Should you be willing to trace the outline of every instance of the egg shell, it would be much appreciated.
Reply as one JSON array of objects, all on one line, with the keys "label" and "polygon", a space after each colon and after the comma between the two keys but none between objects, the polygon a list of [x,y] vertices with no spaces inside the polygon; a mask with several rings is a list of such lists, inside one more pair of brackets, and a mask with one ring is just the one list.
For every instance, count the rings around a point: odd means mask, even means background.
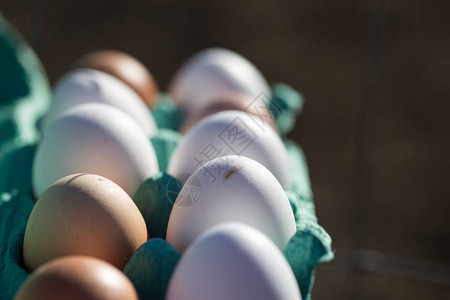
[{"label": "egg shell", "polygon": [[34,194],[38,197],[55,181],[67,175],[77,173],[90,173],[102,175],[110,179],[119,185],[132,197],[142,182],[159,171],[156,155],[149,139],[140,127],[127,115],[116,108],[105,104],[91,103],[77,106],[63,114],[48,130],[37,149],[33,163],[32,174],[32,183]]},{"label": "egg shell", "polygon": [[157,132],[157,126],[148,108],[143,102],[133,89],[128,86],[123,82],[110,74],[101,71],[90,69],[78,69],[65,74],[56,84],[53,90],[52,98],[50,107],[43,121],[43,132],[45,133],[48,129],[62,114],[75,106],[87,103],[102,103],[107,104],[119,109],[131,117],[139,125],[149,137]]},{"label": "egg shell", "polygon": [[74,62],[71,68],[85,68],[94,69],[108,73],[114,76],[122,81],[132,88],[142,99],[146,105],[152,107],[156,104],[159,94],[159,89],[153,76],[148,70],[140,61],[128,54],[117,50],[98,50],[84,55]]},{"label": "egg shell", "polygon": [[288,189],[290,187],[291,179],[289,168],[288,155],[281,139],[273,129],[269,126],[261,126],[261,122],[257,117],[241,111],[223,111],[204,118],[189,131],[174,151],[168,166],[167,172],[181,180],[183,182],[201,166],[208,161],[214,158],[226,155],[239,155],[248,157],[253,159],[264,165],[274,175],[284,188]]},{"label": "egg shell", "polygon": [[22,285],[15,296],[13,300],[76,300],[80,299],[87,300],[138,300],[137,294],[130,280],[119,270],[106,262],[92,257],[82,256],[69,256],[53,260],[39,267]]},{"label": "egg shell", "polygon": [[227,156],[212,160],[196,171],[187,181],[181,190],[175,202],[169,218],[167,233],[167,241],[182,253],[196,237],[206,230],[217,224],[232,221],[241,222],[254,227],[266,234],[280,249],[284,248],[296,231],[295,219],[288,199],[283,189],[276,179],[263,165],[249,158],[240,156]]},{"label": "egg shell", "polygon": [[44,263],[56,258],[69,255],[87,255],[102,259],[122,269],[136,249],[146,241],[148,236],[144,219],[131,198],[118,185],[104,177],[91,174],[73,174],[60,179],[50,186],[37,201],[29,217],[24,236],[23,253],[25,266],[31,271]]},{"label": "egg shell", "polygon": [[270,88],[263,76],[255,66],[245,58],[235,52],[221,48],[209,48],[198,53],[189,59],[176,73],[169,87],[169,93],[181,109],[188,113],[201,109],[206,105],[209,105],[211,100],[215,100],[217,95],[229,91],[240,92],[248,95],[253,98],[257,97],[262,93],[270,97]]},{"label": "egg shell", "polygon": [[280,251],[266,236],[255,229],[246,225],[238,223],[226,223],[212,228],[199,237],[188,249],[177,265],[169,284],[166,300],[208,300],[212,299],[219,300],[246,300],[250,299],[267,300],[301,300],[301,295],[293,271]]},{"label": "egg shell", "polygon": [[208,104],[203,109],[192,112],[186,116],[184,123],[180,130],[181,133],[185,134],[188,130],[202,119],[210,115],[221,111],[232,110],[238,110],[247,112],[257,117],[255,120],[260,122],[261,126],[271,126],[276,131],[278,131],[274,117],[269,109],[262,99],[258,98],[253,98],[244,94],[233,92],[227,92],[217,96],[213,101],[207,101],[212,103]]}]

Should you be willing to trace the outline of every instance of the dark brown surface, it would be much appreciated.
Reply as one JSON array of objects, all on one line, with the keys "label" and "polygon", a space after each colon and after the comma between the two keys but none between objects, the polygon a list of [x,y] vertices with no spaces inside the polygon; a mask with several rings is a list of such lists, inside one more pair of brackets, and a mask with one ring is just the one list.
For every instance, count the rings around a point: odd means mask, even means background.
[{"label": "dark brown surface", "polygon": [[[404,0],[390,1],[386,38],[381,59],[379,84],[367,124],[367,190],[362,192],[368,197],[355,197],[362,179],[355,175],[356,138],[371,48],[371,37],[378,1],[224,1],[220,2],[202,1],[84,1],[44,1],[2,0],[0,10],[34,45],[47,70],[52,81],[58,78],[75,58],[89,51],[104,48],[113,48],[127,52],[141,60],[150,69],[163,91],[178,66],[193,53],[205,47],[222,46],[237,51],[254,62],[270,82],[279,81],[286,82],[302,92],[306,99],[306,106],[291,137],[303,146],[308,159],[319,221],[333,237],[333,245],[337,252],[360,248],[374,249],[390,255],[450,264],[449,185],[450,107],[450,1],[410,1]],[[320,268],[313,293],[314,299],[445,299],[450,297],[450,287],[418,280]]]}]

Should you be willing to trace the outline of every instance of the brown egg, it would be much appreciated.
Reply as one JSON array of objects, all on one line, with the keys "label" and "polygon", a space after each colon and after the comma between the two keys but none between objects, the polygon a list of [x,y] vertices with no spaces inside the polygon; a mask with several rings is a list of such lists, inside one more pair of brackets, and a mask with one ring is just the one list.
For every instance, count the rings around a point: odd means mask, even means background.
[{"label": "brown egg", "polygon": [[187,114],[185,121],[180,130],[180,132],[184,134],[200,120],[209,115],[226,110],[236,110],[245,111],[255,116],[257,121],[263,126],[271,126],[277,133],[278,131],[274,118],[268,107],[258,98],[255,99],[247,95],[233,92],[228,92],[215,99],[211,99],[210,104],[203,109]]},{"label": "brown egg", "polygon": [[41,266],[27,278],[15,295],[14,300],[76,300],[80,299],[87,300],[138,300],[138,296],[134,287],[130,280],[119,270],[113,266],[99,259],[85,256],[66,256],[66,257],[55,259]]},{"label": "brown egg", "polygon": [[159,93],[159,89],[154,78],[145,66],[139,61],[133,57],[123,52],[112,50],[101,50],[86,54],[74,62],[71,68],[87,68],[99,70],[111,74],[124,82],[132,88],[143,100],[149,107],[153,107],[156,103]]},{"label": "brown egg", "polygon": [[121,269],[123,268],[135,250],[147,240],[147,230],[145,222],[141,214],[131,198],[116,184],[101,176],[89,174],[74,174],[65,177],[52,184],[37,201],[30,215],[25,232],[23,250],[23,256],[25,265],[29,270],[33,270],[44,263],[56,258],[69,255],[84,255],[96,257],[106,261]]}]

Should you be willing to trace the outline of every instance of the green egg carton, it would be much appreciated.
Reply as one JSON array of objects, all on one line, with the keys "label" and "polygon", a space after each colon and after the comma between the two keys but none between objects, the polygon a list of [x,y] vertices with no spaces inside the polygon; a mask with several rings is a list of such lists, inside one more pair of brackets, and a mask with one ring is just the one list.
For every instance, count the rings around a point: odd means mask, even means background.
[{"label": "green egg carton", "polygon": [[[22,253],[23,237],[27,221],[34,204],[31,192],[31,167],[36,146],[40,138],[37,124],[47,109],[50,101],[50,89],[45,72],[37,57],[13,28],[0,17],[0,118],[0,300],[12,299],[16,291],[29,274],[23,267]],[[152,112],[160,130],[151,140],[156,152],[161,172],[145,181],[134,196],[134,200],[144,217],[151,239],[137,250],[123,270],[135,286],[141,299],[164,299],[170,277],[181,254],[165,241],[165,234],[171,210],[181,186],[177,180],[165,172],[171,154],[182,137],[176,130],[182,122],[182,116],[168,96],[162,95],[157,106]],[[301,95],[287,85],[277,83],[272,89],[270,109],[274,114],[280,133],[288,153],[293,181],[291,189],[286,192],[295,216],[297,231],[287,245],[283,252],[293,270],[302,293],[303,299],[309,299],[314,278],[314,270],[317,265],[332,259],[331,238],[317,222],[305,156],[297,144],[286,138],[286,134],[293,128],[296,116],[300,113],[303,102]]]}]

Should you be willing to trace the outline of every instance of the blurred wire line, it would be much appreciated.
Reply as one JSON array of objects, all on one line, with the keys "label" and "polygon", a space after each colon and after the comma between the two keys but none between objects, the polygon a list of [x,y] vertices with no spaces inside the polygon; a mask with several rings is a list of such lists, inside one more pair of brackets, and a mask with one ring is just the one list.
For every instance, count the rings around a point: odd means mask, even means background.
[{"label": "blurred wire line", "polygon": [[370,209],[371,187],[371,180],[370,176],[372,171],[370,160],[371,141],[373,109],[376,97],[379,78],[379,72],[387,20],[389,0],[381,0],[378,10],[373,30],[372,39],[372,45],[367,68],[367,76],[364,87],[360,113],[357,127],[356,140],[355,182],[355,204],[356,212],[354,215],[354,223],[352,227],[352,232],[356,248],[360,248],[361,238],[367,228],[364,227]]},{"label": "blurred wire line", "polygon": [[[363,89],[361,108],[357,127],[356,138],[355,177],[355,194],[353,218],[351,227],[354,248],[358,249],[363,247],[362,237],[364,236],[367,229],[367,218],[369,217],[371,197],[371,175],[372,171],[370,159],[371,159],[371,126],[373,123],[373,110],[378,88],[379,80],[380,66],[386,31],[389,8],[389,0],[380,0],[378,6],[372,31],[370,53],[367,67],[366,80]],[[359,280],[355,276],[351,299],[360,299],[359,294]]]},{"label": "blurred wire line", "polygon": [[363,272],[368,273],[372,273],[385,276],[400,277],[411,279],[415,279],[423,281],[448,286],[450,286],[450,267],[445,265],[432,262],[414,259],[398,257],[387,256],[377,251],[371,250],[357,250],[353,251],[343,252],[336,251],[334,260],[319,267],[321,269],[357,271],[359,276]]}]

